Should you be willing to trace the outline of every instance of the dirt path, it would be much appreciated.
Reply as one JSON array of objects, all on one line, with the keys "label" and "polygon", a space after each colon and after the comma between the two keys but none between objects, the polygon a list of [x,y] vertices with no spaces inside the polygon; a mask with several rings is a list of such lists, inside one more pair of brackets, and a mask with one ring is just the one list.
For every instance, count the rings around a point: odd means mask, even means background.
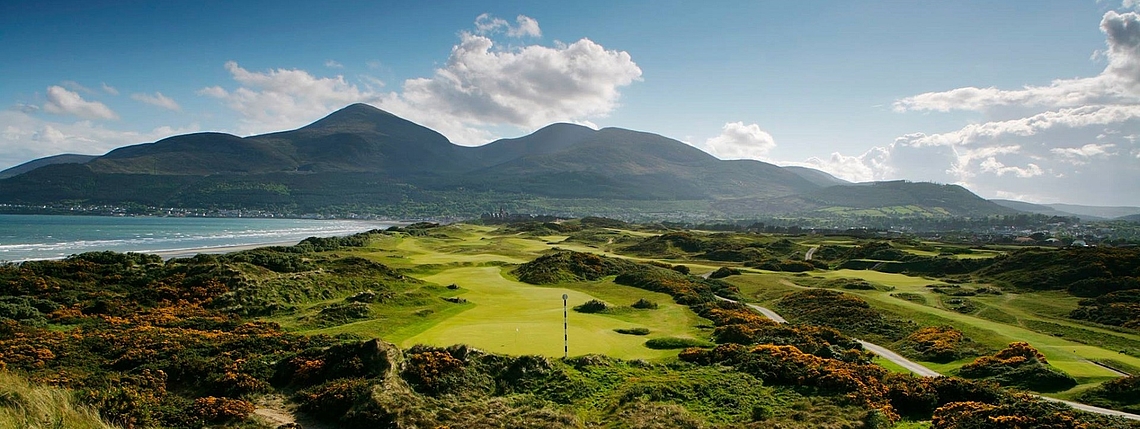
[{"label": "dirt path", "polygon": [[313,420],[295,415],[285,403],[284,398],[274,395],[263,398],[256,403],[256,408],[253,413],[257,418],[265,423],[268,427],[277,428],[286,425],[297,425],[293,427],[298,427],[306,429],[333,429],[332,427]]}]

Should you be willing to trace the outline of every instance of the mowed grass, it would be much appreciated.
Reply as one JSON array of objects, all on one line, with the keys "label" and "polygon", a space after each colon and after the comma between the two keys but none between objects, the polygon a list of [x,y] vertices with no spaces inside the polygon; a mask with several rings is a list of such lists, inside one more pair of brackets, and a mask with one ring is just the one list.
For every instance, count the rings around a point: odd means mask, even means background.
[{"label": "mowed grass", "polygon": [[[472,305],[461,312],[438,322],[422,331],[399,342],[404,348],[418,343],[441,346],[465,344],[492,352],[520,355],[533,354],[557,357],[563,355],[563,294],[568,295],[569,308],[597,297],[619,305],[627,305],[646,295],[661,305],[658,310],[632,310],[613,315],[579,313],[569,310],[569,339],[570,355],[599,354],[622,358],[658,359],[677,356],[675,350],[653,350],[643,346],[647,339],[662,336],[698,338],[706,335],[693,326],[699,319],[686,308],[675,304],[666,296],[608,283],[592,286],[586,284],[569,287],[543,287],[525,284],[504,277],[499,267],[465,267],[447,270],[421,278],[426,281],[441,284],[458,284],[467,291],[462,295]],[[652,333],[648,336],[634,336],[619,334],[613,329],[647,327]]]}]

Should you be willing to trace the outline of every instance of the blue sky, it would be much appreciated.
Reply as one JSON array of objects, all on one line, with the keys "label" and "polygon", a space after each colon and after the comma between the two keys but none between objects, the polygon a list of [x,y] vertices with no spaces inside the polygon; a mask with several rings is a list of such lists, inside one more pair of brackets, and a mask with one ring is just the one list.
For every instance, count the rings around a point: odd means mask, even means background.
[{"label": "blue sky", "polygon": [[516,137],[555,121],[649,131],[682,140],[722,158],[751,158],[784,165],[808,165],[854,181],[901,179],[963,184],[984,197],[1104,205],[1140,205],[1140,49],[1140,18],[1132,1],[900,2],[718,2],[710,7],[682,1],[610,2],[345,2],[255,1],[8,1],[0,7],[0,168],[59,153],[101,154],[113,148],[195,131],[220,131],[244,135],[299,127],[351,102],[367,102],[440,131],[458,144],[477,145],[501,137]]}]

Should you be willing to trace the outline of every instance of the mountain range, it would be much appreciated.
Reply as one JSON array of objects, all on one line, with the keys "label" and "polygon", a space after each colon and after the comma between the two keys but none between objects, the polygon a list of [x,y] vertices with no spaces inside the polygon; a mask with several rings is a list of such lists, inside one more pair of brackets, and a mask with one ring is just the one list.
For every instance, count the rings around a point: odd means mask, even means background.
[{"label": "mountain range", "polygon": [[721,160],[680,141],[650,133],[617,128],[594,129],[563,123],[550,125],[523,137],[498,140],[479,147],[458,146],[437,132],[366,104],[354,104],[300,129],[247,137],[218,133],[194,133],[116,149],[102,156],[63,155],[35,160],[0,173],[0,204],[137,204],[160,207],[268,209],[295,213],[346,210],[408,215],[440,213],[474,216],[500,207],[574,215],[617,214],[632,210],[738,218],[794,214],[818,216],[841,215],[985,216],[1017,212],[981,198],[961,186],[897,181],[853,184],[811,168],[784,167],[753,160]]}]

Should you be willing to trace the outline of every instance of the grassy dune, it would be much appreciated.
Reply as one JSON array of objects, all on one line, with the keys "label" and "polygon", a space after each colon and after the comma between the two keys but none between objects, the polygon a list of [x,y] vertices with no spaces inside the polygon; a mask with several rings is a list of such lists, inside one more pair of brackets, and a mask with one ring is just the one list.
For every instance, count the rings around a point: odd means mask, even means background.
[{"label": "grassy dune", "polygon": [[0,369],[0,428],[53,429],[57,428],[80,429],[111,429],[116,428],[101,420],[95,411],[76,402],[71,391],[59,388],[40,386],[31,383],[24,378]]}]

